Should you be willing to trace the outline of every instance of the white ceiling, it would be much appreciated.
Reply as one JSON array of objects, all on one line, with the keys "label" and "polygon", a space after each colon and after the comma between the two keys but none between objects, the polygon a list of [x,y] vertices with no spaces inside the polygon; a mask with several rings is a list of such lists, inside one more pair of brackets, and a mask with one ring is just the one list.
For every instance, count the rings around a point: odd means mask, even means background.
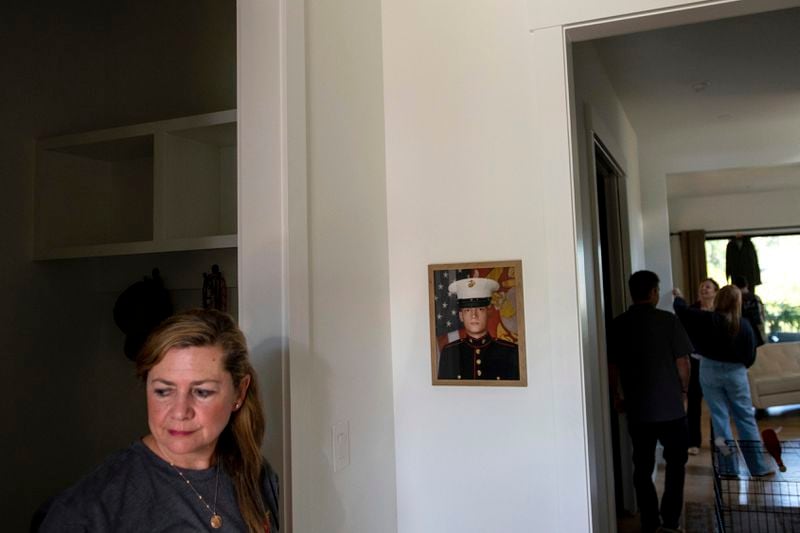
[{"label": "white ceiling", "polygon": [[[676,164],[667,182],[670,196],[720,192],[752,192],[753,187],[800,187],[800,173],[794,163],[800,162],[800,8],[796,8],[619,36],[593,41],[607,73],[639,138],[640,143]],[[758,171],[751,167],[784,166],[786,170]],[[727,172],[708,172],[732,167],[740,169]],[[762,180],[761,185],[753,185],[759,174]],[[696,183],[701,177],[706,183],[702,185]]]}]

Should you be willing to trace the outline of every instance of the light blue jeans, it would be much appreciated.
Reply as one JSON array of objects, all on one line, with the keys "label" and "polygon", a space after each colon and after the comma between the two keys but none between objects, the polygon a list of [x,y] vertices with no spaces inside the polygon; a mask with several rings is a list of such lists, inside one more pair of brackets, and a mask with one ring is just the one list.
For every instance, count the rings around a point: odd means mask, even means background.
[{"label": "light blue jeans", "polygon": [[[742,364],[721,362],[703,357],[699,377],[703,394],[709,407],[715,440],[720,437],[728,441],[734,441],[730,421],[731,415],[735,423],[740,441],[751,441],[742,444],[742,451],[751,475],[761,475],[767,473],[773,469],[765,458],[762,450],[760,433],[753,412],[752,402],[746,368]],[[720,474],[737,474],[735,446],[731,455],[719,454]]]}]

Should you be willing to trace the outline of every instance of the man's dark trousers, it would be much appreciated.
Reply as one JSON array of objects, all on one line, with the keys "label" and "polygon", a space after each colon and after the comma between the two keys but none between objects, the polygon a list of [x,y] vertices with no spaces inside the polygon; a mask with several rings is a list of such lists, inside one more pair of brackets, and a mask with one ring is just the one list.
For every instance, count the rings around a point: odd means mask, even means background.
[{"label": "man's dark trousers", "polygon": [[[683,502],[683,493],[685,473],[685,465],[688,459],[688,433],[686,416],[675,420],[660,422],[645,422],[627,421],[633,447],[634,482],[643,532],[648,533],[655,531],[660,525],[671,528],[678,528]],[[652,481],[652,475],[655,465],[655,453],[657,441],[663,445],[663,456],[666,462],[664,492],[659,513],[658,499],[655,487]]]}]

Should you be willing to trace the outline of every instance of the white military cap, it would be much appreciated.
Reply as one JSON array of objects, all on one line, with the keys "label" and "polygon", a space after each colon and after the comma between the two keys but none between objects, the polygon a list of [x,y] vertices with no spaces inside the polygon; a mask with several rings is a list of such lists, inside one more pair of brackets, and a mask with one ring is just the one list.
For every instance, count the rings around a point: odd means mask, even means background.
[{"label": "white military cap", "polygon": [[450,294],[456,294],[460,308],[479,307],[483,307],[488,306],[491,301],[492,294],[499,289],[499,284],[494,280],[486,278],[465,278],[451,283],[448,288]]}]

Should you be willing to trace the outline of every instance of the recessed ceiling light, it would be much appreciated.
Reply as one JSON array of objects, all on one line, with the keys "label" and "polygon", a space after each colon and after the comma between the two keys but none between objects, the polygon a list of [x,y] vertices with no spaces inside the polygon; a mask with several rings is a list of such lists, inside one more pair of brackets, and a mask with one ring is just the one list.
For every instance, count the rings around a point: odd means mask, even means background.
[{"label": "recessed ceiling light", "polygon": [[711,83],[708,81],[700,81],[700,82],[693,83],[692,88],[694,92],[701,92],[705,90],[709,87]]}]

